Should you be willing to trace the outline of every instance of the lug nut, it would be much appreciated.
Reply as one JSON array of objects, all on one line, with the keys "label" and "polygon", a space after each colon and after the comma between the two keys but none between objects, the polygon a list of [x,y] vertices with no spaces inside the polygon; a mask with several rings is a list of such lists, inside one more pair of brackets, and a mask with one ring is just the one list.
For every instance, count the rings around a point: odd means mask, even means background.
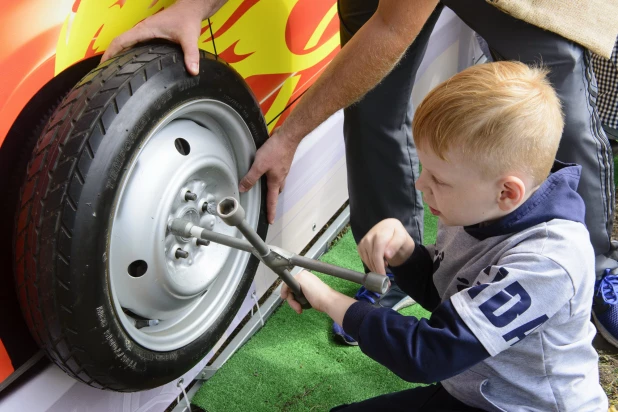
[{"label": "lug nut", "polygon": [[197,194],[190,192],[192,191],[187,191],[184,197],[186,201],[193,201],[197,200]]},{"label": "lug nut", "polygon": [[177,259],[183,258],[184,259],[189,257],[189,253],[186,251],[180,248],[178,248],[175,253],[176,260]]},{"label": "lug nut", "polygon": [[208,246],[210,245],[210,241],[209,240],[199,239],[200,238],[196,239],[196,244],[199,246]]},{"label": "lug nut", "polygon": [[216,215],[216,206],[214,202],[204,202],[202,206],[202,212],[207,213],[214,215]]}]

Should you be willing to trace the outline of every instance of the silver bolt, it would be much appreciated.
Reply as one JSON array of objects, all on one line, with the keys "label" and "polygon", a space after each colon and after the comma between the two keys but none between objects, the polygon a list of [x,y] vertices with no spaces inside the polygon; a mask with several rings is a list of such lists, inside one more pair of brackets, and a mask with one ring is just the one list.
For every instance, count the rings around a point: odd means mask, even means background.
[{"label": "silver bolt", "polygon": [[197,200],[197,194],[190,192],[192,191],[187,191],[184,196],[184,199],[187,201],[193,201]]},{"label": "silver bolt", "polygon": [[196,239],[196,244],[199,246],[208,246],[210,245],[210,241],[202,239]]},{"label": "silver bolt", "polygon": [[176,260],[177,259],[183,258],[188,258],[190,253],[180,248],[178,248],[175,253]]},{"label": "silver bolt", "polygon": [[216,206],[215,202],[204,202],[202,206],[202,212],[208,213],[212,215],[216,215]]},{"label": "silver bolt", "polygon": [[136,329],[140,329],[145,327],[149,327],[158,325],[161,322],[157,319],[147,320],[138,319],[136,320],[135,321],[135,325]]}]

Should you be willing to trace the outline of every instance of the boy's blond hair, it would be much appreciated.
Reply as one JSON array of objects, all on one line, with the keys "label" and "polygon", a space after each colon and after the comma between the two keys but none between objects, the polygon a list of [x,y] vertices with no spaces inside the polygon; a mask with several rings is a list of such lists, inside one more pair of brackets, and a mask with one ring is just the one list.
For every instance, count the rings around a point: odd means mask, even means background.
[{"label": "boy's blond hair", "polygon": [[519,62],[497,62],[474,66],[464,70],[438,86],[427,95],[416,111],[413,122],[413,134],[416,145],[422,149],[427,145],[443,160],[447,160],[446,155],[449,150],[455,150],[479,165],[483,173],[493,175],[512,172],[522,172],[532,177],[537,185],[546,178],[551,168],[558,148],[564,125],[560,102],[547,77],[547,69],[533,68]]}]

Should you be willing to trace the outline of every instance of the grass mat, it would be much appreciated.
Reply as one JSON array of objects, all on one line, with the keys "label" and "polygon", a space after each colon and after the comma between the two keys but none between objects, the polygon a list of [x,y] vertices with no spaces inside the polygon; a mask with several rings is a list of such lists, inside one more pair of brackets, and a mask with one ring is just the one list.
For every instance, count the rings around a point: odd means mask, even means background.
[{"label": "grass mat", "polygon": [[[298,316],[285,303],[270,317],[265,326],[246,344],[209,380],[203,385],[193,398],[192,403],[209,412],[232,411],[326,411],[335,406],[414,387],[363,354],[358,347],[344,346],[333,341],[331,330],[331,319],[324,314],[309,310]],[[363,270],[352,234],[349,230],[320,260],[359,271]],[[319,275],[328,285],[352,297],[358,288],[356,284],[329,276]],[[434,243],[438,221],[426,209],[425,218],[425,243]],[[418,304],[400,311],[405,315],[422,316],[429,315]]]}]

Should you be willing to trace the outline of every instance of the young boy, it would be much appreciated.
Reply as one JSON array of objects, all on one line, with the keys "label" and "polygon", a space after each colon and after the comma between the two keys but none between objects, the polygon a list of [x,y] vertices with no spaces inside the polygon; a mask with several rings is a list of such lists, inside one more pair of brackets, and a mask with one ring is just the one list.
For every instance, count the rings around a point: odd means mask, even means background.
[{"label": "young boy", "polygon": [[[512,61],[473,66],[435,88],[415,111],[413,134],[423,168],[417,184],[433,214],[439,217],[440,225],[436,245],[417,246],[399,221],[390,218],[379,223],[358,243],[359,254],[370,270],[384,274],[386,261],[401,288],[433,314],[428,320],[403,316],[389,309],[377,308],[336,292],[306,271],[297,276],[305,295],[315,309],[326,313],[357,341],[363,352],[407,381],[439,384],[395,393],[336,408],[344,411],[373,410],[606,411],[607,398],[599,384],[597,355],[591,344],[595,330],[590,320],[594,283],[594,254],[584,222],[584,203],[576,191],[581,167],[553,162],[564,126],[559,100],[542,70]],[[302,310],[285,286],[281,294],[299,314]]]}]

